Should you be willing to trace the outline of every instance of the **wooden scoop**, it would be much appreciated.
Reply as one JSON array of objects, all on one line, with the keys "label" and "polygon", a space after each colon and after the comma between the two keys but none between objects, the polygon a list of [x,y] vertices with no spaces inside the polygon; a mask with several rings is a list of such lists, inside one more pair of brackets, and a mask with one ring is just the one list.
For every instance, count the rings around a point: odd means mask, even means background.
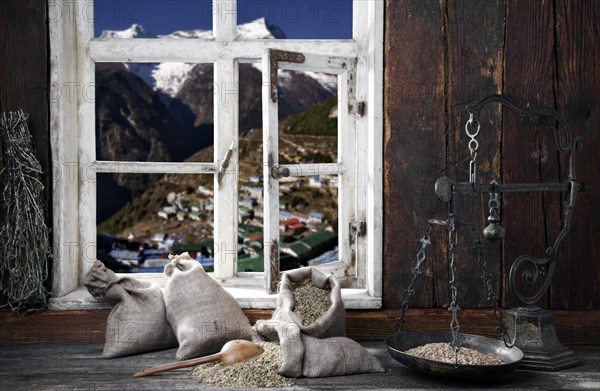
[{"label": "wooden scoop", "polygon": [[219,353],[193,359],[166,364],[143,370],[135,373],[132,377],[141,377],[176,369],[190,367],[220,360],[223,365],[232,365],[263,353],[264,349],[254,342],[243,340],[233,340],[228,342],[224,345]]}]

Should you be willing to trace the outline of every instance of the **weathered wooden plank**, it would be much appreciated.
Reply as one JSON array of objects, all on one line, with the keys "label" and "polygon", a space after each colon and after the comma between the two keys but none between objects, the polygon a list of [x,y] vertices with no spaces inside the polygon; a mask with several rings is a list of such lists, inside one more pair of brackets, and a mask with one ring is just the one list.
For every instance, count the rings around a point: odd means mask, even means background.
[{"label": "weathered wooden plank", "polygon": [[[588,186],[586,192],[579,194],[572,225],[571,231],[564,241],[563,250],[564,262],[559,266],[560,270],[554,278],[551,288],[551,308],[578,309],[600,308],[600,276],[599,269],[600,249],[597,238],[600,231],[600,204],[598,200],[600,196],[600,166],[597,159],[597,153],[600,149],[600,69],[598,62],[600,55],[600,1],[557,1],[556,17],[557,45],[557,107],[575,134],[583,136],[584,142],[584,151],[576,154],[577,178]],[[568,164],[563,156],[562,165]]]},{"label": "weathered wooden plank", "polygon": [[[5,311],[0,312],[0,345],[15,344],[46,344],[103,343],[109,310],[95,310],[93,311],[49,311],[33,314],[16,314]],[[600,345],[600,324],[596,321],[600,316],[600,310],[587,311],[557,310],[552,312],[557,334],[562,343],[568,346],[577,345]],[[399,314],[399,310],[370,311],[348,310],[346,320],[346,332],[348,337],[362,341],[380,341],[395,332],[395,320]],[[449,331],[450,313],[444,308],[415,308],[409,310],[406,315],[405,331]],[[496,329],[497,323],[493,317],[491,310],[475,309],[464,309],[460,314],[461,331],[495,338],[499,335]],[[271,319],[272,310],[245,310],[244,312],[252,324],[261,319]]]},{"label": "weathered wooden plank", "polygon": [[177,45],[168,45],[170,39],[153,38],[149,39],[134,38],[136,39],[121,39],[117,40],[95,39],[90,42],[90,57],[97,62],[163,62],[168,61],[205,63],[212,62],[215,57],[228,58],[237,58],[259,62],[265,49],[275,49],[298,52],[304,51],[317,54],[347,57],[355,57],[358,51],[355,42],[351,41],[303,40],[279,40],[274,42],[265,40],[246,40],[223,43],[214,41],[206,41],[198,39],[179,40]]},{"label": "weathered wooden plank", "polygon": [[49,142],[48,137],[48,78],[47,65],[48,49],[46,45],[48,33],[46,26],[47,16],[46,1],[32,0],[7,0],[0,3],[0,34],[2,41],[0,48],[0,106],[3,111],[13,111],[21,109],[30,114],[29,128],[34,140],[34,149],[45,173],[44,179],[46,206],[50,196],[51,184],[49,174],[51,170]]},{"label": "weathered wooden plank", "polygon": [[[444,170],[444,158],[445,150],[443,89],[444,71],[444,47],[440,6],[439,1],[387,1],[386,6],[385,74],[384,117],[384,213],[385,218],[384,237],[384,307],[399,307],[402,300],[403,292],[410,279],[410,269],[414,266],[420,238],[425,231],[428,219],[442,215],[446,206],[439,202],[433,191],[435,180]],[[424,265],[423,275],[416,286],[418,292],[413,301],[415,306],[433,306],[435,301],[432,282],[433,264],[444,261],[445,257],[441,250],[440,239],[430,247],[429,258]]]},{"label": "weathered wooden plank", "polygon": [[[469,162],[471,158],[468,146],[470,138],[465,134],[464,126],[469,117],[465,106],[488,95],[502,93],[504,27],[504,0],[488,1],[446,1],[445,27],[447,46],[446,112],[447,156],[447,175],[455,181],[467,182],[469,178]],[[460,307],[489,306],[486,300],[487,290],[481,278],[482,272],[477,263],[477,253],[473,247],[474,240],[482,238],[482,230],[487,225],[488,207],[488,195],[477,197],[461,196],[458,214],[460,221],[469,224],[480,224],[475,229],[465,226],[460,230],[457,257],[457,277],[459,284],[459,303]],[[479,119],[481,130],[478,138],[477,165],[481,184],[489,184],[492,179],[500,180],[500,149],[502,130],[502,112],[500,107],[494,106],[483,110]],[[501,246],[494,244],[486,247],[487,268],[495,277],[494,287],[496,295],[500,294],[501,268]],[[439,305],[449,305],[448,269],[437,271],[436,291]]]},{"label": "weathered wooden plank", "polygon": [[[568,346],[591,344],[600,344],[600,328],[595,318],[600,315],[599,311],[558,311],[552,311],[558,337],[562,343]],[[395,319],[399,314],[398,310],[386,310],[377,312],[357,311],[348,311],[346,326],[348,336],[358,340],[381,340],[395,332]],[[429,309],[415,308],[408,311],[406,315],[406,320],[403,330],[408,331],[439,331],[444,332],[449,331],[450,315],[445,308],[433,308]],[[486,336],[492,338],[498,338],[497,322],[493,317],[492,310],[472,309],[467,309],[460,312],[459,319],[462,332]]]},{"label": "weathered wooden plank", "polygon": [[[554,57],[553,53],[554,35],[553,4],[549,3],[514,1],[508,1],[506,13],[505,63],[504,94],[512,97],[520,107],[528,103],[537,106],[553,107],[553,97]],[[504,297],[506,305],[513,306],[520,304],[511,296],[508,287],[508,272],[517,257],[524,254],[530,254],[536,257],[543,257],[547,244],[546,218],[553,215],[548,208],[559,206],[544,203],[545,195],[537,193],[513,193],[503,195],[502,200],[503,225],[506,230],[506,238],[504,242]],[[556,156],[552,153],[554,140],[548,137],[551,132],[535,128],[530,122],[505,109],[503,117],[502,150],[502,175],[504,183],[519,182],[540,182],[543,178],[552,175],[548,172],[542,173],[543,165],[553,165],[552,169],[556,169]],[[539,284],[527,290],[519,277],[518,286],[528,295],[534,294],[541,286],[542,278],[538,279]],[[539,303],[543,306],[547,305],[547,295]]]},{"label": "weathered wooden plank", "polygon": [[[262,73],[263,77],[262,96],[263,136],[263,176],[264,196],[263,203],[265,211],[265,215],[263,232],[264,236],[264,255],[265,286],[268,294],[272,294],[277,292],[278,283],[280,279],[279,272],[280,268],[279,249],[279,219],[278,215],[279,205],[279,181],[271,175],[270,169],[279,164],[278,109],[277,91],[273,82],[277,71],[273,68],[278,66],[278,62],[272,63],[271,56],[278,52],[271,50],[265,50],[262,61]],[[268,257],[266,256],[268,248]]]},{"label": "weathered wooden plank", "polygon": [[47,2],[36,0],[9,0],[0,2],[0,35],[1,39],[0,50],[0,111],[13,111],[22,109],[30,115],[28,125],[33,138],[33,147],[44,173],[41,179],[45,187],[44,193],[45,219],[47,226],[52,227],[51,193],[52,187],[51,175],[52,167],[49,142],[49,104],[48,57]]},{"label": "weathered wooden plank", "polygon": [[[108,360],[100,359],[101,345],[38,345],[34,346],[4,346],[0,358],[0,380],[4,389],[17,390],[43,389],[48,390],[123,390],[127,389],[144,390],[172,389],[183,390],[223,390],[201,385],[189,375],[191,369],[182,369],[144,378],[132,378],[132,373],[142,369],[172,361],[175,355],[175,349]],[[578,367],[559,372],[539,372],[518,370],[502,378],[496,377],[475,382],[465,380],[423,375],[408,370],[389,355],[383,342],[362,344],[366,349],[377,357],[386,369],[385,373],[344,376],[329,378],[297,379],[294,390],[310,390],[329,389],[333,390],[396,389],[418,390],[443,389],[463,390],[467,388],[489,389],[531,390],[564,389],[568,390],[597,388],[600,376],[597,371],[598,355],[596,349],[583,347],[574,349],[584,364]]]}]

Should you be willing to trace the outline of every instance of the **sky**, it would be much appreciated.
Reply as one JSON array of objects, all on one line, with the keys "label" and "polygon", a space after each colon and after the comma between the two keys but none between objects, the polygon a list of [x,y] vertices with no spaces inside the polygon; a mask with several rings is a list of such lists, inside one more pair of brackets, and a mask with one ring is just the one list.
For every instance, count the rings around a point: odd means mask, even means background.
[{"label": "sky", "polygon": [[[352,0],[238,0],[238,25],[263,17],[269,22],[279,26],[289,39],[352,39]],[[125,30],[135,23],[141,24],[148,30],[158,35],[165,35],[177,30],[204,29],[212,29],[212,5],[210,0],[95,0],[94,13],[95,35],[99,37],[103,30]]]}]

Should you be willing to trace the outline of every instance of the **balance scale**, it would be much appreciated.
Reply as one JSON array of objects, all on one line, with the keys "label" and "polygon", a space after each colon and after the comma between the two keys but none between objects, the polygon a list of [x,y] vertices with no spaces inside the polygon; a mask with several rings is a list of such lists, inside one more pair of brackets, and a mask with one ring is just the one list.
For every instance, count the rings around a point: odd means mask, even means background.
[{"label": "balance scale", "polygon": [[[435,192],[439,199],[448,204],[448,216],[446,220],[430,219],[425,235],[420,240],[421,245],[409,285],[406,289],[400,316],[397,320],[397,333],[387,338],[388,351],[397,360],[412,369],[434,374],[474,378],[506,374],[517,368],[550,371],[562,370],[579,364],[573,352],[561,344],[557,339],[550,311],[542,309],[537,305],[549,287],[556,266],[563,259],[558,249],[570,228],[578,191],[583,191],[583,185],[576,181],[575,162],[575,152],[583,149],[583,138],[574,135],[563,119],[556,111],[546,108],[520,108],[504,96],[490,95],[471,106],[467,106],[470,116],[465,125],[465,132],[469,139],[468,145],[470,156],[468,182],[455,182],[444,175],[435,182]],[[499,103],[518,115],[529,119],[537,125],[551,129],[559,152],[567,155],[568,166],[565,172],[565,181],[558,183],[499,183],[495,180],[486,185],[479,183],[477,154],[479,146],[477,139],[481,126],[479,120],[481,109],[489,103]],[[508,310],[505,323],[493,287],[494,275],[488,271],[484,250],[486,243],[505,239],[505,230],[500,224],[500,194],[507,192],[542,192],[556,191],[561,193],[562,204],[561,230],[552,246],[546,249],[544,257],[538,258],[528,255],[520,255],[514,262],[509,273],[509,285],[511,294],[522,303],[522,307]],[[479,265],[482,271],[482,279],[487,288],[487,301],[492,306],[501,336],[501,340],[461,333],[457,314],[460,309],[457,300],[458,290],[455,277],[456,267],[456,251],[458,247],[458,231],[465,226],[459,218],[459,200],[461,196],[476,196],[489,193],[487,226],[482,230],[483,241],[473,230]],[[402,333],[405,314],[409,307],[411,298],[415,294],[414,284],[421,272],[421,266],[426,258],[426,249],[431,243],[431,232],[436,225],[447,229],[451,276],[450,283],[451,302],[449,307],[452,317],[449,333],[423,332]],[[445,363],[412,356],[405,353],[409,349],[437,342],[448,342],[455,352],[455,363]],[[458,365],[458,352],[461,346],[494,355],[504,362],[498,365]],[[523,286],[533,289],[540,276],[546,277],[543,284],[532,296],[522,292]],[[517,282],[520,278],[523,284],[519,286]],[[553,123],[558,123],[559,127],[552,127]]]}]

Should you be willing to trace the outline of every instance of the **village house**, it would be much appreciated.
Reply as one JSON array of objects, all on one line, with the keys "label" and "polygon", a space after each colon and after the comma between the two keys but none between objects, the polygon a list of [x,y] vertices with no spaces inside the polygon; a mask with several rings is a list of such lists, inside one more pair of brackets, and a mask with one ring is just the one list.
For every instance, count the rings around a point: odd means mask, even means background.
[{"label": "village house", "polygon": [[214,192],[212,189],[208,188],[203,185],[199,185],[198,188],[198,192],[202,194],[210,197],[214,196]]},{"label": "village house", "polygon": [[319,176],[311,176],[309,179],[309,185],[310,187],[319,188],[323,187],[323,182]]},{"label": "village house", "polygon": [[322,213],[312,212],[308,214],[308,223],[318,224],[322,224],[324,222],[325,218],[323,214]]}]

